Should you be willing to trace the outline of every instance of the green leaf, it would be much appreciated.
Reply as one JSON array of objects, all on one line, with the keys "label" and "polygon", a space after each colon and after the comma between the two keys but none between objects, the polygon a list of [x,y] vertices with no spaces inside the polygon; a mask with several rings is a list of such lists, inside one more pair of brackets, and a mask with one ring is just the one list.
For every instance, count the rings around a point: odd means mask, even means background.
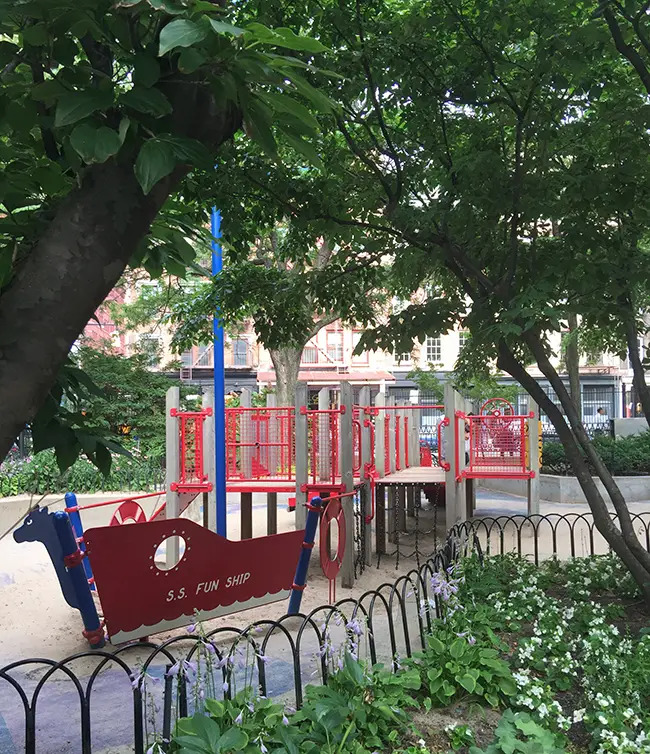
[{"label": "green leaf", "polygon": [[469,693],[473,693],[476,687],[476,680],[470,675],[466,673],[466,674],[461,677],[457,679],[461,686],[466,689]]},{"label": "green leaf", "polygon": [[122,144],[122,140],[117,132],[107,127],[103,126],[97,129],[87,122],[75,127],[70,137],[71,145],[86,163],[102,163],[118,152]]},{"label": "green leaf", "polygon": [[443,654],[445,647],[442,641],[433,635],[429,637],[428,643],[431,649],[438,654]]},{"label": "green leaf", "polygon": [[320,42],[312,37],[296,35],[291,29],[284,27],[274,29],[275,35],[281,39],[281,42],[276,42],[277,45],[293,50],[304,51],[315,53],[323,52],[329,49]]},{"label": "green leaf", "polygon": [[277,154],[277,146],[271,128],[271,120],[269,110],[265,105],[258,100],[249,98],[245,105],[244,124],[246,132],[253,140],[257,141],[260,145],[270,156],[275,157]]},{"label": "green leaf", "polygon": [[301,76],[295,73],[291,73],[291,81],[297,90],[318,109],[325,113],[330,113],[333,108],[333,102],[324,94],[310,84]]},{"label": "green leaf", "polygon": [[221,730],[218,724],[211,718],[206,716],[201,712],[196,712],[192,718],[192,725],[194,733],[206,744],[209,751],[218,751],[218,741],[220,740]]},{"label": "green leaf", "polygon": [[184,19],[176,19],[164,27],[160,34],[159,45],[159,56],[161,57],[172,50],[179,47],[189,47],[194,44],[203,40],[207,35],[207,29],[190,20]]},{"label": "green leaf", "polygon": [[22,34],[24,42],[33,46],[45,46],[48,42],[48,33],[46,25],[43,23],[38,23],[31,26],[28,26],[24,29]]},{"label": "green leaf", "polygon": [[464,639],[459,637],[452,642],[449,649],[451,656],[455,659],[460,658],[464,653],[467,647],[467,643]]},{"label": "green leaf", "polygon": [[221,34],[229,34],[235,37],[238,37],[245,33],[245,29],[214,19],[210,19],[210,23],[216,33]]},{"label": "green leaf", "polygon": [[349,653],[346,653],[344,661],[345,669],[349,674],[351,679],[358,685],[362,685],[364,682],[364,678],[362,669],[358,661],[354,660]]},{"label": "green leaf", "polygon": [[157,118],[173,112],[171,104],[165,95],[157,89],[149,89],[139,86],[135,86],[134,88],[119,97],[119,102],[130,108],[153,116]]},{"label": "green leaf", "polygon": [[498,683],[501,690],[505,695],[510,696],[514,695],[517,691],[517,686],[512,678],[500,678]]},{"label": "green leaf", "polygon": [[133,79],[134,84],[144,87],[151,87],[160,79],[160,65],[155,57],[142,53],[140,53],[135,56],[134,64]]},{"label": "green leaf", "polygon": [[106,446],[100,443],[96,444],[94,456],[94,462],[102,474],[107,477],[109,475],[112,463],[112,458],[111,454]]},{"label": "green leaf", "polygon": [[203,165],[210,160],[210,152],[202,143],[194,139],[182,137],[164,136],[162,139],[172,145],[174,154],[179,161],[186,162],[198,165]]},{"label": "green leaf", "polygon": [[257,95],[261,99],[274,110],[281,112],[288,113],[296,117],[314,131],[318,131],[320,127],[318,122],[309,109],[291,97],[273,92],[262,92]]},{"label": "green leaf", "polygon": [[297,136],[287,133],[283,131],[285,138],[296,151],[304,156],[311,164],[320,169],[324,168],[323,162],[313,146],[307,141]]},{"label": "green leaf", "polygon": [[134,169],[136,177],[145,195],[149,193],[156,183],[171,172],[175,166],[176,162],[172,145],[164,141],[156,139],[150,139],[143,144],[137,158]]},{"label": "green leaf", "polygon": [[89,90],[85,91],[77,91],[61,96],[58,101],[55,116],[54,127],[61,127],[73,124],[93,113],[98,110],[108,108],[112,102],[112,92],[96,90]]},{"label": "green leaf", "polygon": [[182,51],[179,57],[178,63],[178,67],[180,71],[187,74],[192,73],[205,63],[206,59],[205,55],[201,52],[192,48],[187,48]]},{"label": "green leaf", "polygon": [[238,727],[232,727],[223,734],[219,739],[216,744],[215,752],[236,751],[241,751],[247,746],[249,739],[246,733]]},{"label": "green leaf", "polygon": [[253,22],[246,25],[246,31],[256,40],[260,42],[289,49],[307,51],[315,53],[325,51],[328,49],[315,39],[309,37],[296,35],[293,31],[285,27],[281,27],[276,29],[271,29],[257,22]]}]

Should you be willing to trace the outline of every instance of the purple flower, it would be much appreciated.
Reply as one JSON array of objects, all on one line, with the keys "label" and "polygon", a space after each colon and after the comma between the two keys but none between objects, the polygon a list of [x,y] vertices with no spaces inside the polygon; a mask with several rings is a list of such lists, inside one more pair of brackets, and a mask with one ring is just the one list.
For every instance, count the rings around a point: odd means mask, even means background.
[{"label": "purple flower", "polygon": [[260,741],[259,743],[260,747],[261,754],[267,754],[268,750],[264,744],[264,743]]},{"label": "purple flower", "polygon": [[180,673],[181,669],[180,661],[177,661],[166,673],[167,677],[174,677],[178,675]]},{"label": "purple flower", "polygon": [[142,674],[131,674],[130,679],[131,677],[131,684],[133,689],[135,689],[139,687],[142,678]]},{"label": "purple flower", "polygon": [[260,654],[257,655],[257,656],[260,661],[264,664],[266,664],[269,662],[270,658],[267,656]]},{"label": "purple flower", "polygon": [[196,624],[192,624],[187,627],[187,632],[191,634],[195,632],[197,628]]},{"label": "purple flower", "polygon": [[471,646],[472,645],[476,644],[476,640],[475,637],[471,636],[468,638],[468,642]]},{"label": "purple flower", "polygon": [[229,685],[229,681],[225,681],[227,682],[224,682],[222,688],[224,692],[228,692],[230,684]]},{"label": "purple flower", "polygon": [[286,715],[287,714],[283,714],[282,720],[282,724],[286,726],[290,725],[289,724],[289,720]]},{"label": "purple flower", "polygon": [[213,655],[217,652],[213,644],[209,641],[205,640],[203,643],[203,645],[205,649],[209,654]]},{"label": "purple flower", "polygon": [[353,619],[346,624],[346,629],[352,633],[357,637],[362,636],[363,630],[358,620],[357,619]]},{"label": "purple flower", "polygon": [[241,725],[243,721],[243,711],[242,709],[236,718],[235,717],[234,723],[237,725]]}]

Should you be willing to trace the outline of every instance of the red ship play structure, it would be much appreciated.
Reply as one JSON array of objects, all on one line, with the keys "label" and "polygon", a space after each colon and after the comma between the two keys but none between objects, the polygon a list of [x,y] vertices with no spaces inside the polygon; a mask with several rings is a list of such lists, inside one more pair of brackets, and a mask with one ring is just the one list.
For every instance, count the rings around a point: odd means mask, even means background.
[{"label": "red ship play structure", "polygon": [[[232,541],[215,532],[219,506],[225,516],[226,501],[216,499],[214,419],[209,393],[201,411],[180,411],[177,387],[168,395],[167,491],[79,506],[73,493],[66,495],[66,510],[50,514],[46,508],[32,511],[14,535],[16,541],[41,541],[46,545],[68,604],[80,610],[85,626],[84,634],[93,648],[103,646],[106,631],[113,642],[132,640],[194,622],[281,600],[292,594],[290,612],[298,612],[313,541],[319,536],[321,565],[332,585],[339,574],[344,587],[353,586],[356,543],[368,563],[373,547],[381,554],[399,516],[410,516],[411,492],[419,488],[444,499],[448,526],[473,515],[473,479],[514,477],[529,480],[529,512],[535,512],[538,426],[536,407],[530,404],[527,412],[518,414],[506,400],[489,400],[476,416],[469,413],[464,399],[449,386],[444,405],[391,405],[381,393],[372,405],[365,387],[356,406],[352,401],[352,386],[342,382],[340,405],[334,408],[323,402],[319,409],[307,408],[306,386],[299,385],[296,407],[226,408],[226,490],[240,496],[240,541]],[[296,531],[277,533],[277,493],[290,493],[296,504]],[[115,508],[109,525],[83,530],[82,511],[107,504]],[[253,537],[252,494],[265,493],[267,503],[266,536]],[[203,502],[204,526],[180,516],[196,498]],[[434,418],[435,443],[421,443],[424,416]],[[333,520],[338,522],[338,548],[333,557],[327,544]],[[146,516],[143,500],[163,494],[166,500]],[[100,620],[93,592],[99,597],[105,624]],[[363,531],[360,542],[354,543],[355,525]],[[165,546],[164,561],[155,555]]]}]

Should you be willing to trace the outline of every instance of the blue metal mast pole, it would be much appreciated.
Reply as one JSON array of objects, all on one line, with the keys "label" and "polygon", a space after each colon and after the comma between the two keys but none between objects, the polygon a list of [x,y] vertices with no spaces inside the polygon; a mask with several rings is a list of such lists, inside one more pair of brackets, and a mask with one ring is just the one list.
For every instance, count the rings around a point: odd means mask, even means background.
[{"label": "blue metal mast pole", "polygon": [[[225,419],[224,332],[219,312],[215,311],[213,323],[214,383],[214,413],[216,468],[216,517],[217,533],[223,537],[227,536],[226,464]],[[212,246],[212,273],[215,277],[222,271],[223,265],[222,249],[217,239],[221,238],[221,212],[213,206],[211,218]]]}]

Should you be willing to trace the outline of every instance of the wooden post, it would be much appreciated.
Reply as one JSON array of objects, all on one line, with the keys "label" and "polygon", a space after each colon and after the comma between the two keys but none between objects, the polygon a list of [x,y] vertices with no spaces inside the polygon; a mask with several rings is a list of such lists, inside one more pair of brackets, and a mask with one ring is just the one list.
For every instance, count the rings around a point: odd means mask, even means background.
[{"label": "wooden post", "polygon": [[[346,410],[339,416],[341,453],[340,458],[341,482],[346,492],[350,492],[354,489],[353,475],[352,430],[353,408],[353,395],[352,386],[347,382],[342,382],[340,386],[341,392],[341,407]],[[345,551],[341,571],[341,585],[345,588],[351,588],[354,584],[354,562],[355,558],[354,545],[354,530],[355,526],[354,513],[354,497],[346,496],[341,501],[346,523],[346,534]]]},{"label": "wooden post", "polygon": [[[330,473],[331,464],[330,463],[332,450],[330,423],[330,414],[319,414],[317,422],[318,430],[318,451],[316,461],[318,465],[318,478],[322,481],[330,481],[331,474]],[[330,391],[328,387],[323,387],[318,394],[318,411],[326,411],[330,409]]]},{"label": "wooden post", "polygon": [[[204,459],[205,470],[208,479],[212,484],[212,490],[203,494],[203,513],[204,525],[211,531],[216,532],[216,469],[214,415],[205,417],[203,425]],[[205,387],[202,398],[202,408],[214,408],[214,393],[213,386]]]},{"label": "wooden post", "polygon": [[[168,389],[166,396],[166,501],[165,518],[170,519],[177,518],[179,514],[179,494],[171,490],[171,484],[179,482],[180,470],[180,445],[178,424],[179,420],[171,415],[172,408],[178,410],[180,406],[180,388],[176,386]],[[166,563],[169,568],[175,566],[179,559],[179,538],[171,538],[167,541],[166,550]]]},{"label": "wooden post", "polygon": [[375,397],[375,406],[379,409],[375,421],[375,465],[379,478],[384,477],[388,472],[385,463],[385,427],[386,411],[384,410],[385,404],[385,396],[382,392]]},{"label": "wooden post", "polygon": [[[451,384],[447,383],[444,388],[445,415],[449,418],[450,423],[445,432],[446,438],[445,448],[446,458],[450,468],[445,475],[445,482],[446,503],[445,507],[446,525],[447,530],[455,524],[466,519],[466,493],[464,480],[457,482],[456,477],[465,467],[465,448],[464,423],[462,419],[457,419],[455,415],[456,410],[465,410],[464,401]],[[456,455],[458,455],[458,470],[456,466]],[[458,453],[456,453],[456,446],[458,442]]]},{"label": "wooden post", "polygon": [[296,490],[296,504],[295,519],[296,529],[304,529],[306,522],[306,510],[307,494],[301,490],[308,482],[308,418],[306,414],[301,413],[301,407],[307,408],[308,392],[306,383],[298,383],[296,389],[295,426],[295,468]]},{"label": "wooden post", "polygon": [[384,484],[376,486],[376,511],[375,515],[376,549],[377,554],[386,554],[386,511],[385,488]]},{"label": "wooden post", "polygon": [[528,401],[528,411],[533,413],[534,417],[527,420],[528,424],[529,458],[529,470],[535,472],[534,478],[528,480],[527,487],[527,504],[528,515],[540,514],[540,488],[541,484],[540,475],[539,452],[538,452],[540,436],[539,429],[539,408],[533,398],[529,396]]},{"label": "wooden post", "polygon": [[415,499],[416,491],[415,486],[411,485],[407,487],[406,494],[407,516],[411,518],[415,516]]},{"label": "wooden post", "polygon": [[[279,442],[280,434],[279,428],[280,422],[276,411],[269,412],[268,428],[268,442],[275,444],[268,448],[269,469],[270,475],[274,477],[279,475],[279,461],[280,455],[277,443]],[[277,492],[267,492],[267,534],[273,534],[277,533]],[[266,397],[266,404],[268,408],[276,408],[276,395],[270,392]]]},{"label": "wooden post", "polygon": [[[240,421],[240,442],[245,443],[252,443],[254,440],[253,423],[250,411],[245,411],[241,414]],[[256,450],[250,446],[246,446],[242,448],[242,469],[245,479],[250,480],[252,477],[252,460]],[[242,389],[240,397],[240,406],[243,408],[251,408],[251,392],[247,389]]]},{"label": "wooden post", "polygon": [[409,410],[409,418],[410,422],[409,427],[409,464],[411,467],[420,466],[420,447],[419,442],[420,434],[421,410],[417,409]]},{"label": "wooden post", "polygon": [[[389,464],[385,471],[386,475],[396,472],[395,434],[396,422],[396,416],[397,410],[391,410],[384,412],[386,415],[386,419],[389,423],[388,443],[389,447]],[[391,407],[395,407],[395,399],[392,397],[388,397],[386,405]]]},{"label": "wooden post", "polygon": [[360,439],[361,445],[361,462],[360,477],[364,485],[367,492],[363,497],[365,504],[362,508],[361,514],[363,517],[362,529],[364,533],[364,557],[365,563],[369,565],[371,561],[372,535],[372,530],[373,522],[365,523],[366,517],[370,515],[371,509],[371,504],[370,497],[371,493],[370,484],[366,470],[371,463],[370,432],[370,428],[365,426],[365,422],[367,417],[363,410],[366,406],[370,405],[370,388],[367,386],[363,386],[360,391],[359,401],[360,407],[359,420],[361,427]]},{"label": "wooden post", "polygon": [[240,505],[241,527],[240,539],[242,540],[252,538],[253,534],[252,507],[252,501],[253,493],[249,492],[242,492],[240,495]]},{"label": "wooden post", "polygon": [[[386,472],[385,465],[385,439],[384,430],[386,412],[382,409],[385,405],[385,394],[380,392],[375,399],[375,405],[379,410],[375,420],[375,466],[379,478],[384,477]],[[384,485],[377,485],[375,503],[376,507],[375,518],[375,533],[376,551],[379,555],[386,553],[386,498]]]}]

